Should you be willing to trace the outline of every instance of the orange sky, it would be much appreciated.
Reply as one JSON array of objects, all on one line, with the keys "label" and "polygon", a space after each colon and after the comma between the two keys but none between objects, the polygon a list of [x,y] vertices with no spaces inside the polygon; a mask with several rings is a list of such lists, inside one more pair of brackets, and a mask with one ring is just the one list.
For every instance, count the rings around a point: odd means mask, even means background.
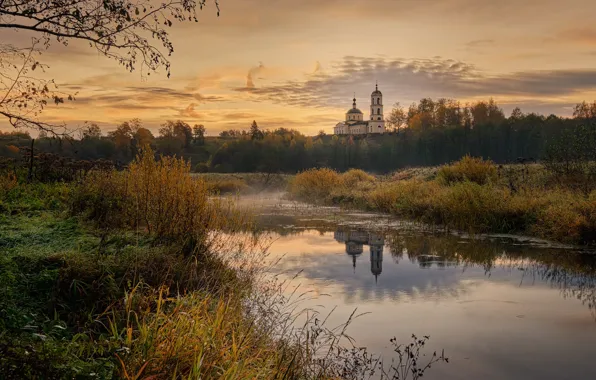
[{"label": "orange sky", "polygon": [[[46,110],[42,117],[47,121],[64,122],[74,129],[86,121],[97,123],[106,131],[131,118],[138,118],[154,131],[167,119],[181,119],[191,124],[202,123],[210,136],[231,128],[248,128],[253,119],[263,128],[287,127],[312,135],[323,128],[328,134],[351,105],[352,94],[356,92],[359,107],[366,113],[369,96],[377,79],[387,107],[397,101],[406,106],[422,97],[451,97],[466,101],[494,97],[507,113],[517,105],[524,111],[569,115],[573,103],[596,99],[596,27],[592,21],[596,11],[595,0],[500,0],[300,0],[220,0],[221,16],[217,17],[212,5],[199,13],[199,22],[176,26],[171,32],[175,50],[172,60],[172,75],[169,80],[162,74],[143,78],[139,71],[131,73],[82,44],[72,43],[67,49],[56,44],[42,57],[51,66],[46,72],[64,89],[78,92],[77,101]],[[16,35],[3,31],[5,41],[27,37],[22,32]],[[9,129],[3,119],[0,128]]]}]

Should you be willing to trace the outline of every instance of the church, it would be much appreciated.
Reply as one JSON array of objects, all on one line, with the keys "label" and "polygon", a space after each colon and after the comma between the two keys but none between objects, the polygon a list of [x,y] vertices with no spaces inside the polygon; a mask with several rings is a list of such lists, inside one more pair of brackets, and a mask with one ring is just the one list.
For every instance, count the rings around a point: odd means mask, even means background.
[{"label": "church", "polygon": [[356,98],[353,99],[353,107],[346,112],[345,121],[338,123],[334,128],[334,135],[353,135],[376,134],[381,134],[385,132],[385,123],[383,113],[383,108],[382,93],[378,89],[378,84],[371,95],[370,116],[370,120],[364,122],[364,117],[362,111],[356,107]]}]

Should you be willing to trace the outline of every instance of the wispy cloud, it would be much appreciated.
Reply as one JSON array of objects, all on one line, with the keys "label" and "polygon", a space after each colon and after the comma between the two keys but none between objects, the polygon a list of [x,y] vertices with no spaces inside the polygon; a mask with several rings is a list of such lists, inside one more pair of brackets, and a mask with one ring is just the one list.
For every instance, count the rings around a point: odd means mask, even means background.
[{"label": "wispy cloud", "polygon": [[493,74],[485,72],[474,65],[459,61],[437,57],[429,59],[413,59],[347,56],[333,64],[332,70],[324,74],[307,76],[302,80],[289,81],[280,84],[235,88],[234,91],[248,93],[253,100],[316,108],[345,106],[355,90],[359,99],[368,98],[376,80],[388,99],[413,101],[425,97],[451,97],[460,98],[502,96],[513,96],[529,98],[537,98],[568,95],[588,90],[596,89],[596,69],[572,70],[543,70],[516,72],[507,74]]}]

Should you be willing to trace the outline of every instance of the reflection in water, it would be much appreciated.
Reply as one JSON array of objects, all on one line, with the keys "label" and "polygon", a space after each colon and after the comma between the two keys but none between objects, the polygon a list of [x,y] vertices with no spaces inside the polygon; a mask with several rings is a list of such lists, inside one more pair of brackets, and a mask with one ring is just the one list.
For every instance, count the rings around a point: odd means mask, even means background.
[{"label": "reflection in water", "polygon": [[263,216],[260,226],[274,238],[270,250],[274,256],[282,257],[276,269],[290,277],[297,273],[300,289],[325,296],[306,302],[303,307],[331,309],[337,307],[329,321],[333,325],[343,323],[355,309],[368,314],[351,325],[351,333],[358,343],[389,358],[392,354],[387,340],[396,335],[400,341],[407,341],[412,333],[430,335],[432,349],[445,349],[451,360],[448,366],[433,367],[428,377],[432,379],[573,379],[596,378],[596,365],[592,364],[596,353],[596,256],[539,242],[507,237],[488,237],[478,239],[430,231],[388,220],[381,221],[379,215],[327,209],[315,215],[317,209],[281,209]]},{"label": "reflection in water", "polygon": [[514,270],[521,272],[520,285],[527,281],[534,282],[537,278],[559,289],[562,296],[566,298],[576,298],[589,308],[596,319],[596,258],[592,255],[580,254],[558,250],[547,250],[531,246],[513,245],[506,240],[502,241],[465,240],[453,235],[410,235],[397,232],[372,232],[361,229],[338,228],[332,234],[336,241],[345,245],[345,252],[351,259],[354,274],[358,259],[364,252],[364,245],[369,247],[370,272],[375,278],[375,284],[383,271],[383,260],[384,246],[388,246],[391,256],[396,264],[405,258],[416,264],[422,269],[440,269],[463,267],[464,271],[472,266],[481,266],[486,276],[491,277],[495,268]]},{"label": "reflection in water", "polygon": [[383,251],[385,240],[383,235],[362,231],[352,231],[336,230],[334,233],[335,240],[346,245],[346,253],[352,257],[354,272],[356,267],[356,260],[363,252],[363,246],[367,244],[370,248],[370,254],[371,272],[375,277],[375,281],[382,272]]}]

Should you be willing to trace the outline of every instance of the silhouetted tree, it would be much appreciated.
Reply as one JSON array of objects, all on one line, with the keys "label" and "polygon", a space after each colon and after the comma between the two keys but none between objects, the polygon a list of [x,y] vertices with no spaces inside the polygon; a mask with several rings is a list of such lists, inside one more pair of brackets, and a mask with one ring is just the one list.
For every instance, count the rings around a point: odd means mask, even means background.
[{"label": "silhouetted tree", "polygon": [[263,134],[261,130],[259,128],[256,122],[257,121],[253,121],[251,126],[250,129],[250,135],[252,140],[259,140],[263,138]]},{"label": "silhouetted tree", "polygon": [[198,145],[204,145],[205,139],[205,127],[201,124],[199,125],[195,125],[193,128],[193,143],[197,144]]},{"label": "silhouetted tree", "polygon": [[74,40],[85,41],[100,54],[116,61],[132,72],[140,63],[148,73],[164,68],[169,78],[170,72],[169,56],[175,51],[168,29],[176,22],[197,21],[196,10],[206,5],[206,0],[167,0],[160,2],[149,0],[1,0],[0,5],[0,28],[4,37],[7,30],[25,31],[34,38],[29,46],[18,46],[0,42],[0,87],[7,92],[0,100],[0,112],[15,128],[26,127],[53,132],[60,126],[41,121],[38,117],[48,103],[60,104],[73,96],[59,92],[52,80],[34,76],[34,72],[46,67],[39,59],[42,52],[56,42],[67,46]]}]

